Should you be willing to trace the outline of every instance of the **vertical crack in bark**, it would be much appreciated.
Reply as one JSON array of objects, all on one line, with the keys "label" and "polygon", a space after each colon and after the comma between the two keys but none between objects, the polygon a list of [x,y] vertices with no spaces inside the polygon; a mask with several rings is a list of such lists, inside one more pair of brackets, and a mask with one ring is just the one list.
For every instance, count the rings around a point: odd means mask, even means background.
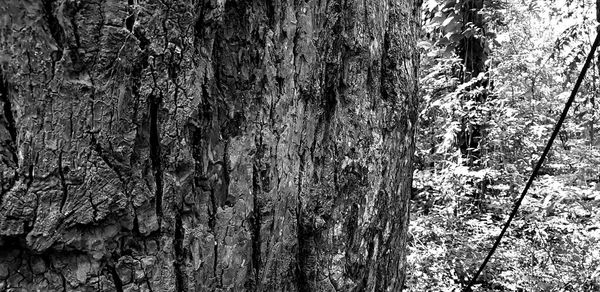
[{"label": "vertical crack in bark", "polygon": [[59,209],[62,215],[63,208],[67,200],[68,196],[68,189],[65,178],[62,163],[62,156],[63,152],[61,148],[58,157],[58,172],[61,184],[62,191],[62,195],[60,205],[60,209]]},{"label": "vertical crack in bark", "polygon": [[29,165],[28,169],[28,173],[26,178],[27,178],[26,189],[28,192],[31,188],[31,186],[34,180],[34,174],[33,176],[34,167],[33,163],[35,163],[35,159],[34,162],[30,165]]},{"label": "vertical crack in bark", "polygon": [[217,275],[218,255],[218,243],[216,240],[216,236],[215,234],[214,252],[213,272],[213,276],[215,279],[216,281]]},{"label": "vertical crack in bark", "polygon": [[127,178],[131,176],[131,172],[130,169],[110,155],[110,149],[108,149],[109,154],[103,149],[101,144],[97,141],[96,137],[92,134],[90,141],[90,143],[93,149],[107,166],[112,170],[113,170],[123,185],[124,187],[124,192],[127,193],[127,182],[128,184]]},{"label": "vertical crack in bark", "polygon": [[211,203],[210,201],[211,206],[207,207],[209,216],[208,220],[209,230],[213,234],[214,246],[213,271],[213,275],[216,279],[216,273],[218,261],[217,259],[218,251],[218,247],[217,236],[215,228],[216,222],[216,205],[215,190],[211,188],[210,193],[210,197]]},{"label": "vertical crack in bark", "polygon": [[64,37],[65,39],[64,30],[57,18],[53,12],[53,6],[54,0],[43,0],[42,5],[44,17],[48,25],[49,32],[56,43],[58,50],[53,51],[52,60],[52,74],[54,74],[55,64],[58,60],[62,59],[64,47]]},{"label": "vertical crack in bark", "polygon": [[[17,131],[15,117],[14,119],[12,104],[10,100],[8,79],[4,75],[3,71],[0,68],[0,101],[3,105],[0,117],[4,116],[5,126],[10,135],[10,139],[8,142],[7,149],[12,157],[10,157],[15,166],[18,166],[17,145]],[[2,205],[4,196],[9,190],[11,190],[18,179],[17,174],[12,177],[5,178],[4,174],[0,174],[0,206]],[[3,139],[0,139],[0,146],[4,143]],[[5,181],[7,186],[5,189]]]},{"label": "vertical crack in bark", "polygon": [[77,2],[67,2],[70,14],[70,16],[69,20],[73,30],[73,34],[75,41],[76,48],[74,49],[78,49],[81,48],[81,42],[79,32],[79,28],[76,21],[76,16],[79,10],[79,3]]},{"label": "vertical crack in bark", "polygon": [[306,232],[302,220],[302,203],[301,199],[303,178],[305,169],[305,151],[300,156],[300,161],[298,181],[297,206],[296,214],[297,234],[297,243],[298,247],[297,256],[297,260],[296,283],[298,291],[310,291],[306,271],[307,261],[307,257],[309,254],[308,250],[310,247],[306,245],[306,240],[305,236]]},{"label": "vertical crack in bark", "polygon": [[158,221],[159,229],[160,231],[163,212],[162,199],[163,201],[163,172],[161,162],[161,153],[158,115],[161,99],[155,95],[149,95],[150,137],[149,136],[150,143],[150,152],[152,167],[154,171],[154,175],[156,187],[155,194],[155,209]]},{"label": "vertical crack in bark", "polygon": [[394,96],[395,98],[393,86],[395,84],[391,80],[393,72],[389,71],[393,69],[393,65],[391,63],[392,59],[388,56],[390,48],[390,38],[388,30],[386,29],[383,40],[383,47],[381,56],[380,83],[380,90],[381,98],[386,101],[395,101]]},{"label": "vertical crack in bark", "polygon": [[132,0],[127,0],[127,1],[129,8],[130,14],[125,20],[125,25],[127,29],[131,32],[133,32],[133,28],[135,23],[136,18],[135,16],[135,12],[132,7],[134,5],[134,1]]},{"label": "vertical crack in bark", "polygon": [[261,210],[259,198],[259,195],[262,189],[261,175],[262,159],[264,152],[263,144],[262,127],[261,129],[256,154],[253,165],[252,186],[253,186],[252,191],[253,206],[251,227],[252,249],[252,263],[254,274],[254,288],[256,292],[260,286],[261,249],[261,241],[260,230],[262,218],[261,217]]},{"label": "vertical crack in bark", "polygon": [[269,26],[274,27],[275,25],[275,5],[274,1],[270,0],[265,0],[266,14],[268,21]]},{"label": "vertical crack in bark", "polygon": [[185,232],[182,221],[182,216],[178,210],[177,212],[175,222],[174,246],[175,258],[174,267],[175,279],[176,277],[175,286],[175,291],[182,292],[187,292],[186,280],[186,276],[182,268],[184,265],[185,256],[184,241]]},{"label": "vertical crack in bark", "polygon": [[[69,36],[65,35],[64,44],[67,48],[65,51],[69,56],[70,62],[71,63],[67,68],[70,74],[78,74],[86,70],[86,65],[84,61],[85,53],[79,51],[82,47],[79,31],[80,29],[77,21],[79,12],[83,4],[78,1],[67,1],[61,7],[64,23],[65,25],[67,21],[70,27],[69,31]],[[85,26],[85,22],[81,24]]]},{"label": "vertical crack in bark", "polygon": [[115,267],[113,265],[109,265],[108,268],[109,271],[112,277],[112,280],[115,287],[115,291],[118,292],[123,292],[123,285],[122,281],[119,276],[117,272]]},{"label": "vertical crack in bark", "polygon": [[[296,199],[296,238],[297,242],[296,259],[296,269],[295,273],[297,290],[301,292],[308,290],[308,282],[306,272],[306,263],[305,259],[306,251],[306,242],[304,236],[304,229],[302,221],[302,200],[301,202],[303,178],[305,165],[305,160],[304,153],[300,153],[303,142],[302,131],[300,139],[300,144],[298,149],[298,153],[300,160],[297,185],[298,189]],[[294,86],[298,87],[298,76],[299,68],[296,67],[296,63],[295,61],[299,53],[299,41],[300,33],[298,27],[296,26],[292,42],[293,46],[292,51],[293,57],[292,67],[293,65],[293,80]],[[298,19],[299,13],[297,10],[295,17]],[[306,111],[306,103],[304,109]]]},{"label": "vertical crack in bark", "polygon": [[15,118],[14,118],[12,105],[9,94],[9,86],[8,81],[4,74],[0,68],[0,100],[3,104],[3,115],[6,122],[6,129],[8,130],[10,137],[9,151],[11,152],[13,161],[16,166],[18,163],[18,158],[16,153],[17,143],[17,131]]},{"label": "vertical crack in bark", "polygon": [[150,280],[146,274],[145,278],[145,282],[148,288],[148,290],[149,292],[153,292],[153,291]]},{"label": "vertical crack in bark", "polygon": [[[212,212],[209,212],[209,226],[212,233],[215,239],[214,252],[213,275],[217,279],[218,254],[219,246],[216,230],[216,222],[219,204],[220,205],[224,203],[221,201],[217,202],[217,193],[216,195],[214,187],[211,191],[211,196]],[[222,165],[222,179],[223,179],[221,188],[225,191],[224,192],[219,199],[227,201],[229,197],[229,191],[228,187],[230,182],[229,165],[229,146],[230,141],[228,139],[225,143],[224,150]],[[222,282],[222,276],[224,272],[222,268],[219,282],[221,289],[223,285]]]},{"label": "vertical crack in bark", "polygon": [[230,167],[229,160],[229,154],[230,140],[228,140],[225,144],[224,148],[223,161],[222,167],[223,169],[223,174],[224,194],[222,198],[224,198],[226,202],[229,198],[229,188],[230,180],[229,165]]},{"label": "vertical crack in bark", "polygon": [[56,42],[58,47],[62,50],[63,46],[64,36],[64,31],[57,18],[53,12],[53,6],[54,0],[42,0],[43,7],[42,5],[45,20],[46,20],[51,35]]},{"label": "vertical crack in bark", "polygon": [[[59,272],[57,273],[59,274],[61,278],[61,282],[63,287],[63,292],[67,292],[67,284],[68,286],[66,279],[66,278],[63,273]],[[119,291],[117,292],[121,292],[123,291]]]}]

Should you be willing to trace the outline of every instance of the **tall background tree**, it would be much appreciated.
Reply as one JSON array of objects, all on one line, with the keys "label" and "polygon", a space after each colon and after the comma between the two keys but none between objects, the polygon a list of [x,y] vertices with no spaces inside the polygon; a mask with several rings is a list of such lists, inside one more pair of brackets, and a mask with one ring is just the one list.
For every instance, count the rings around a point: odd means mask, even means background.
[{"label": "tall background tree", "polygon": [[460,150],[461,164],[478,167],[482,166],[482,153],[486,149],[484,141],[490,109],[489,99],[493,98],[492,93],[493,87],[490,83],[488,56],[492,53],[491,49],[495,34],[490,28],[494,28],[500,19],[499,10],[505,3],[495,0],[446,0],[442,1],[430,0],[424,6],[424,16],[426,37],[421,43],[428,51],[423,68],[426,75],[423,79],[425,102],[423,106],[425,112],[420,120],[423,125],[422,131],[428,131],[435,137],[435,132],[443,132],[445,138],[440,142],[436,137],[429,140],[431,154],[448,152],[455,148]]},{"label": "tall background tree", "polygon": [[41,1],[3,1],[0,12],[0,289],[104,291],[213,291],[217,290],[364,291],[397,291],[403,285],[408,198],[410,192],[416,118],[418,7],[412,0],[366,1],[139,1],[45,0]]}]

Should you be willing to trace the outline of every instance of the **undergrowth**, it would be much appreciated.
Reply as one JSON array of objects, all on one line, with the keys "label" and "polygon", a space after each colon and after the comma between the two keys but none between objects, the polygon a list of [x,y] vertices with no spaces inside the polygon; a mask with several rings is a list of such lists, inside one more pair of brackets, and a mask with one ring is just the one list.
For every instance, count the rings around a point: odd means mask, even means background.
[{"label": "undergrowth", "polygon": [[[554,154],[553,162],[546,165],[547,174],[538,177],[501,244],[474,287],[474,291],[600,291],[600,186],[595,158],[599,156],[597,150],[581,148]],[[408,279],[406,285],[408,291],[460,291],[480,265],[506,220],[523,186],[528,172],[524,171],[517,173],[510,167],[473,171],[463,166],[446,164],[443,168],[419,170],[415,171],[414,186],[415,193],[412,200],[409,233]]]}]

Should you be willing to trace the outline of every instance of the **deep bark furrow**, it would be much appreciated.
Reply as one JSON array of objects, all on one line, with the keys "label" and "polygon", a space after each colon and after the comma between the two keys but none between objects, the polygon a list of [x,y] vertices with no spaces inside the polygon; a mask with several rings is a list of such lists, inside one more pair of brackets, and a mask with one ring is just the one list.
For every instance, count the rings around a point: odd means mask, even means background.
[{"label": "deep bark furrow", "polygon": [[57,171],[60,179],[62,194],[60,205],[60,209],[61,214],[64,206],[67,201],[68,197],[68,187],[66,182],[65,177],[64,171],[62,163],[63,159],[62,157],[63,153],[62,149],[59,150],[58,161],[58,167]]},{"label": "deep bark furrow", "polygon": [[213,260],[212,275],[215,280],[217,278],[218,256],[218,245],[216,229],[216,220],[217,206],[215,194],[215,190],[211,188],[210,193],[210,206],[207,206],[208,216],[208,225],[210,233],[213,235],[214,240],[214,244],[212,252],[213,252]]},{"label": "deep bark furrow", "polygon": [[[261,209],[259,195],[263,188],[261,181],[261,169],[262,165],[261,160],[263,153],[259,150],[257,152],[253,162],[252,181],[252,201],[253,207],[251,221],[252,254],[252,265],[254,276],[253,288],[257,292],[260,285],[261,252],[261,236],[260,232],[261,224]],[[260,135],[256,148],[261,149],[263,141],[262,140],[262,135]]]},{"label": "deep bark furrow", "polygon": [[[222,204],[228,204],[228,199],[229,199],[230,195],[229,192],[230,180],[230,176],[229,153],[230,141],[226,141],[224,147],[224,152],[222,160],[222,180],[223,187],[222,185],[223,192],[222,196],[225,200],[220,203]],[[234,202],[229,202],[229,203],[233,203]]]},{"label": "deep bark furrow", "polygon": [[159,226],[159,230],[161,229],[161,225],[163,214],[163,175],[159,128],[159,110],[162,100],[162,99],[152,93],[148,99],[149,106],[150,128],[150,135],[149,139],[150,145],[150,153],[155,182],[155,211],[158,218]]},{"label": "deep bark furrow", "polygon": [[123,283],[117,272],[115,267],[111,265],[108,265],[107,267],[111,275],[113,284],[114,284],[115,290],[117,292],[123,292]]},{"label": "deep bark furrow", "polygon": [[[8,80],[0,68],[0,101],[3,105],[2,110],[2,116],[4,116],[4,126],[9,133],[10,139],[4,141],[0,140],[0,146],[5,143],[8,143],[5,146],[10,154],[9,159],[13,161],[7,162],[8,166],[18,166],[19,160],[18,162],[17,149],[18,145],[17,140],[18,139],[17,134],[16,122],[13,113],[13,109],[9,94],[9,84]],[[4,197],[14,186],[18,179],[18,172],[13,176],[5,177],[4,173],[0,173],[0,207],[3,204]],[[0,156],[0,166],[3,161]]]},{"label": "deep bark furrow", "polygon": [[152,285],[151,287],[151,282],[150,282],[148,277],[146,277],[145,282],[149,292],[153,292]]},{"label": "deep bark furrow", "polygon": [[[69,21],[71,25],[73,31],[73,35],[75,43],[74,44],[70,49],[73,49],[78,50],[82,47],[81,44],[81,37],[79,33],[79,29],[78,24],[76,18],[76,16],[78,12],[80,3],[74,2],[67,2],[66,5],[69,13],[70,13],[69,17]],[[79,56],[79,52],[74,52],[76,53],[78,57]]]},{"label": "deep bark furrow", "polygon": [[184,292],[188,291],[186,282],[185,271],[184,272],[185,267],[184,263],[185,261],[185,257],[184,236],[185,232],[182,221],[182,216],[179,212],[176,214],[175,223],[174,246],[175,257],[174,266],[174,271],[176,279],[175,282],[175,291],[180,292]]},{"label": "deep bark furrow", "polygon": [[302,216],[302,203],[301,199],[302,193],[302,185],[304,173],[305,161],[304,153],[299,157],[301,158],[298,176],[298,186],[296,214],[296,228],[297,252],[296,259],[297,263],[296,278],[296,286],[299,292],[310,291],[309,287],[310,287],[307,277],[307,257],[311,254],[306,251],[310,248],[309,247],[306,242],[308,238],[307,238]]},{"label": "deep bark furrow", "polygon": [[112,170],[113,170],[125,187],[127,184],[126,178],[130,176],[130,170],[128,169],[123,170],[124,166],[122,163],[114,162],[111,160],[115,160],[115,157],[104,151],[100,143],[96,139],[93,134],[90,140],[90,143],[93,149],[100,157],[105,164]]},{"label": "deep bark furrow", "polygon": [[126,18],[125,23],[125,27],[131,32],[133,32],[133,27],[135,23],[135,13],[133,10],[134,1],[132,0],[127,0],[127,4],[129,7],[128,11],[130,15]]},{"label": "deep bark furrow", "polygon": [[[62,287],[64,289],[61,291],[65,292],[69,291],[67,289],[67,284],[68,286],[66,279],[66,278],[63,273],[59,272],[57,273],[60,275]],[[123,291],[119,291],[117,292],[121,292]]]},{"label": "deep bark furrow", "polygon": [[[303,216],[303,208],[302,204],[303,190],[303,184],[305,179],[306,153],[304,146],[305,141],[302,138],[298,147],[298,153],[299,161],[297,182],[296,205],[296,232],[295,236],[297,241],[296,259],[295,281],[296,289],[301,292],[306,291],[310,291],[310,285],[307,273],[309,268],[308,259],[310,255],[310,247],[308,243],[309,237],[306,228]],[[303,105],[305,113],[299,123],[304,125],[307,121],[307,103],[303,102]],[[304,127],[300,135],[302,136],[306,136],[306,130]],[[311,142],[316,144],[316,138]],[[298,40],[295,38],[294,43]]]},{"label": "deep bark furrow", "polygon": [[4,73],[0,68],[0,100],[3,104],[3,114],[6,124],[5,126],[9,133],[10,137],[10,144],[6,146],[8,146],[12,156],[13,162],[15,165],[18,164],[18,160],[16,152],[17,144],[17,130],[15,118],[13,112],[12,101],[11,103],[9,92],[9,83],[7,78]]},{"label": "deep bark furrow", "polygon": [[52,71],[54,74],[55,63],[62,58],[64,46],[64,41],[65,37],[64,35],[64,31],[57,18],[54,14],[54,0],[42,0],[44,17],[47,23],[50,34],[55,41],[58,48],[56,51],[57,56],[53,57],[52,64]]},{"label": "deep bark furrow", "polygon": [[[214,279],[217,279],[217,275],[218,259],[218,251],[219,243],[215,241],[214,246],[214,248],[213,253],[214,251],[213,258],[214,258],[213,265],[213,275],[212,275]],[[222,285],[218,285],[218,287],[222,287]]]}]

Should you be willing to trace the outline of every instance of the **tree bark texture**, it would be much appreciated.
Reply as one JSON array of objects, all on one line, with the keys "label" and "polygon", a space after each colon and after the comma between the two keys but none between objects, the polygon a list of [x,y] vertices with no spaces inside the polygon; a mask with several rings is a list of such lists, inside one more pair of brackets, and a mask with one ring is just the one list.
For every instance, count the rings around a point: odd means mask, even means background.
[{"label": "tree bark texture", "polygon": [[184,1],[4,0],[0,6],[0,190],[0,291],[233,291],[399,291],[404,280],[405,244],[412,170],[413,136],[416,119],[418,6],[411,0],[264,0],[244,1],[224,0]]}]

